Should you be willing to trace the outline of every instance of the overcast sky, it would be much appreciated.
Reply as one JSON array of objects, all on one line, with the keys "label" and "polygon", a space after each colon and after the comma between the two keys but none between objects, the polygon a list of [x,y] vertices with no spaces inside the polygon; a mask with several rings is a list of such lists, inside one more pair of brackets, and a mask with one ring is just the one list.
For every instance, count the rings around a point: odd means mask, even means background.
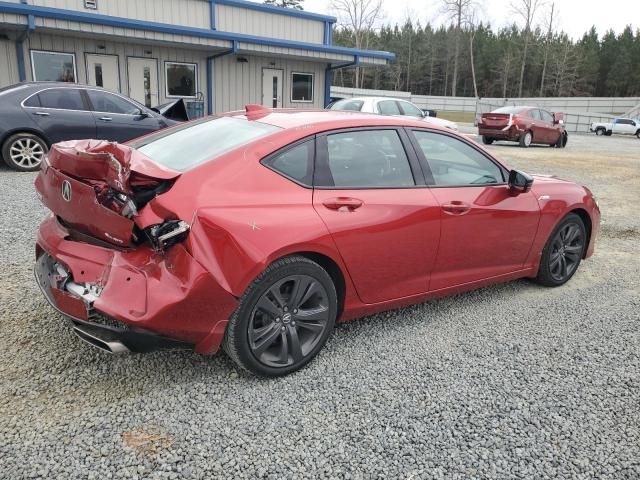
[{"label": "overcast sky", "polygon": [[[556,8],[559,12],[559,26],[572,37],[578,38],[594,24],[601,35],[610,28],[617,32],[622,31],[627,24],[632,24],[634,29],[640,28],[640,0],[555,0]],[[445,18],[439,13],[442,0],[382,0],[386,23],[400,23],[406,18],[418,19],[423,23],[430,22],[436,24],[441,23]],[[494,27],[512,23],[515,18],[510,7],[511,0],[476,0],[481,7],[481,16],[485,21],[489,21]],[[304,9],[311,12],[328,14],[338,16],[330,10],[331,0],[304,0]],[[543,15],[539,15],[538,23],[541,23]],[[553,0],[545,0],[549,3]]]}]

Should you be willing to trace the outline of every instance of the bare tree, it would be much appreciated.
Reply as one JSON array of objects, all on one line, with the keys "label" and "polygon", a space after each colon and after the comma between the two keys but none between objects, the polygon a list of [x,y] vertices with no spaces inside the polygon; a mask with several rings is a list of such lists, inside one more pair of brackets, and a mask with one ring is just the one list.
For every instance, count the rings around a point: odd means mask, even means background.
[{"label": "bare tree", "polygon": [[[368,46],[370,33],[382,16],[382,0],[331,0],[331,8],[338,13],[340,24],[352,30],[354,36],[355,46],[358,49],[366,49]],[[358,88],[362,86],[360,67],[355,68],[354,86]]]},{"label": "bare tree", "polygon": [[557,11],[555,9],[555,2],[552,2],[548,13],[547,22],[547,34],[545,39],[544,56],[539,95],[541,98],[544,94],[545,86],[545,80],[547,69],[549,54],[552,42],[553,35],[554,31]]},{"label": "bare tree", "polygon": [[458,59],[459,55],[462,30],[462,26],[466,17],[467,17],[474,6],[474,0],[442,0],[442,7],[446,16],[455,24],[455,38],[454,57],[451,90],[451,95],[456,96],[456,87],[458,76]]},{"label": "bare tree", "polygon": [[511,4],[513,11],[524,20],[524,45],[521,66],[518,93],[518,97],[522,97],[523,83],[527,59],[528,47],[530,42],[532,30],[532,26],[534,22],[537,10],[541,4],[541,0],[513,0]]},{"label": "bare tree", "polygon": [[477,10],[475,5],[471,5],[468,10],[464,20],[465,25],[469,28],[469,44],[470,64],[472,76],[472,80],[474,92],[474,95],[477,99],[478,95],[477,82],[476,76],[474,54],[474,42],[478,24],[477,17]]}]

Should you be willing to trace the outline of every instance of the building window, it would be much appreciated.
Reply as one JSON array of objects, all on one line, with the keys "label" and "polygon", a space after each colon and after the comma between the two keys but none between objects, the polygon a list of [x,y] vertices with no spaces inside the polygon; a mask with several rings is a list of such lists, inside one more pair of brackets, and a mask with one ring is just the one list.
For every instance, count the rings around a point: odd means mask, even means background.
[{"label": "building window", "polygon": [[73,54],[41,51],[31,51],[32,71],[34,81],[49,81],[68,82],[75,83],[77,78],[76,74],[75,55]]},{"label": "building window", "polygon": [[165,62],[165,74],[166,96],[170,98],[179,98],[183,97],[192,98],[196,96],[197,90],[197,64],[193,63]]},{"label": "building window", "polygon": [[307,73],[298,73],[294,72],[292,75],[292,93],[291,102],[313,102],[313,74]]}]

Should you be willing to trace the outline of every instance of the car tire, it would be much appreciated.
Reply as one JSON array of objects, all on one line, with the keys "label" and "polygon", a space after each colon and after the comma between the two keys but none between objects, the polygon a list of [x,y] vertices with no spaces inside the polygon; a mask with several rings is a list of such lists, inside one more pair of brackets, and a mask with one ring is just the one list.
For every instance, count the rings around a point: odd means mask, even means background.
[{"label": "car tire", "polygon": [[559,137],[555,144],[551,145],[556,147],[557,148],[565,148],[568,142],[568,135],[564,131]]},{"label": "car tire", "polygon": [[302,368],[321,350],[334,328],[338,304],[335,286],[330,276],[320,265],[303,256],[291,256],[276,261],[255,279],[241,298],[239,306],[230,319],[225,332],[223,348],[232,360],[240,367],[258,376],[273,377],[286,375]]},{"label": "car tire", "polygon": [[604,135],[607,136],[612,136],[612,131],[610,130],[606,130],[608,131],[605,131]]},{"label": "car tire", "polygon": [[543,251],[538,272],[535,281],[543,286],[556,287],[564,284],[575,274],[583,257],[587,244],[586,228],[582,219],[576,214],[570,213],[560,221],[549,237]]},{"label": "car tire", "polygon": [[635,135],[636,135],[637,138],[640,139],[640,130],[638,130]]},{"label": "car tire", "polygon": [[495,140],[495,139],[490,137],[484,136],[482,136],[482,138],[483,144],[487,145],[491,145]]},{"label": "car tire", "polygon": [[595,131],[596,135],[599,136],[603,136],[605,133],[605,129],[603,128],[597,128]]},{"label": "car tire", "polygon": [[2,146],[2,157],[7,166],[14,170],[24,172],[29,172],[38,170],[43,159],[48,150],[46,142],[38,136],[30,133],[23,132],[12,135],[6,139]]},{"label": "car tire", "polygon": [[532,141],[532,134],[530,131],[526,131],[520,136],[519,141],[520,146],[524,148],[528,148],[531,145]]}]

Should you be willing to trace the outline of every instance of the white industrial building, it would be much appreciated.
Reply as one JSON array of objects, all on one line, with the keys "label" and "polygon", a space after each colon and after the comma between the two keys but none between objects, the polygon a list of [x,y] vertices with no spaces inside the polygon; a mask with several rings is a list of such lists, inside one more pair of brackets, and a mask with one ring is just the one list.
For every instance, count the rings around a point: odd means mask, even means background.
[{"label": "white industrial building", "polygon": [[248,103],[259,103],[272,107],[322,108],[329,101],[330,70],[356,65],[384,65],[395,56],[390,53],[333,46],[331,31],[336,18],[302,11],[282,8],[240,0],[0,0],[0,87],[24,81],[67,81],[100,86],[129,96],[148,106],[154,106],[182,98],[204,114],[239,109]]}]

